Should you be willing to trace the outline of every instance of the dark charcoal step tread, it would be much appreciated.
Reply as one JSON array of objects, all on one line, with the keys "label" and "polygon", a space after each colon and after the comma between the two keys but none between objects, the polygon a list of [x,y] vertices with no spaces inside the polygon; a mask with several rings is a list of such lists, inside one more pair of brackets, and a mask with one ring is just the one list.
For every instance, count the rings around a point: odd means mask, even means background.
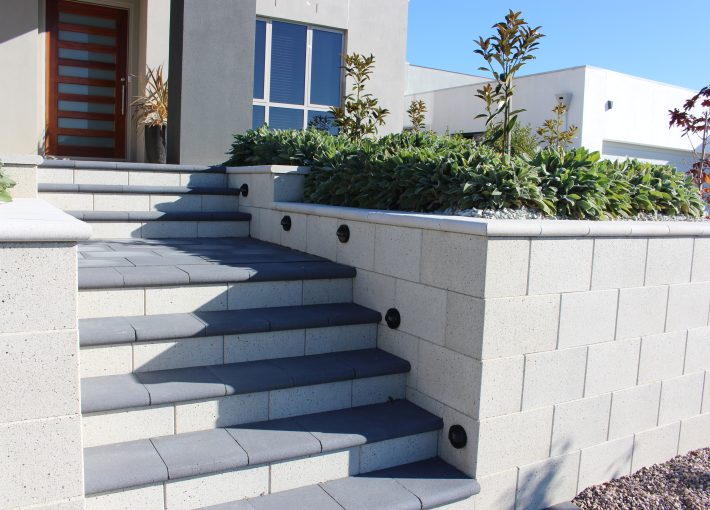
[{"label": "dark charcoal step tread", "polygon": [[149,211],[91,211],[73,210],[75,211],[64,211],[78,219],[89,222],[133,222],[156,221],[250,221],[251,215],[247,213],[237,212],[177,212]]},{"label": "dark charcoal step tread", "polygon": [[244,334],[295,329],[304,329],[363,324],[378,324],[381,320],[381,313],[356,304],[348,303],[340,303],[251,309],[230,311],[198,312],[191,313],[79,319],[79,333],[81,347],[186,338]]},{"label": "dark charcoal step tread", "polygon": [[241,194],[238,189],[223,187],[197,187],[175,186],[121,185],[81,184],[40,183],[38,186],[38,192],[55,193],[80,193],[111,194],[131,194],[154,195],[177,195],[186,194],[235,196]]},{"label": "dark charcoal step tread", "polygon": [[206,507],[201,510],[283,510],[289,508],[316,510],[333,510],[356,509],[379,510],[427,510],[467,499],[479,493],[481,489],[479,483],[437,457],[422,461],[373,472],[254,498]]},{"label": "dark charcoal step tread", "polygon": [[409,362],[379,349],[365,349],[333,353],[199,367],[195,367],[86,378],[81,379],[81,408],[83,413],[97,412],[173,403],[191,400],[209,399],[238,394],[244,394],[364,378],[407,373],[411,368]]},{"label": "dark charcoal step tread", "polygon": [[[385,403],[256,423],[88,448],[84,448],[85,478],[85,493],[90,494],[241,468],[302,457],[428,432],[440,430],[443,425],[442,419],[405,400],[398,400]],[[421,472],[413,466],[402,472],[402,478],[411,478]],[[461,494],[454,490],[450,481],[440,487],[449,494]],[[439,469],[429,475],[453,478]],[[419,482],[420,490],[429,489],[431,484]],[[426,499],[435,500],[429,494]]]},{"label": "dark charcoal step tread", "polygon": [[249,238],[217,239],[204,238],[200,239],[169,240],[162,243],[134,240],[100,240],[79,243],[79,289],[85,289],[184,285],[195,284],[219,284],[245,282],[350,278],[356,275],[355,269],[309,254]]},{"label": "dark charcoal step tread", "polygon": [[231,267],[224,265],[206,263],[184,264],[173,266],[80,267],[78,282],[80,290],[194,285],[239,283],[244,282],[255,282],[353,278],[357,272],[354,268],[325,260],[315,261],[258,263],[241,266],[236,263]]},{"label": "dark charcoal step tread", "polygon": [[227,167],[219,165],[214,166],[196,165],[159,164],[106,161],[98,161],[76,160],[46,159],[38,166],[41,168],[52,168],[73,169],[105,171],[110,170],[164,172],[170,172],[193,173],[197,172],[216,173],[225,173]]}]

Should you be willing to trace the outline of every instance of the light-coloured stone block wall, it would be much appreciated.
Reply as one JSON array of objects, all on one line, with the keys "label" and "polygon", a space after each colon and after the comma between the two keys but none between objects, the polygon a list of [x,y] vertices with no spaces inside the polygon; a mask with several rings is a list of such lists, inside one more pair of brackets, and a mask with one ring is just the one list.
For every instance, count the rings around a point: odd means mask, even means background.
[{"label": "light-coloured stone block wall", "polygon": [[[252,236],[318,255],[358,268],[353,289],[354,301],[382,312],[397,307],[403,320],[397,331],[379,324],[378,346],[411,362],[412,370],[407,379],[407,399],[444,418],[445,426],[438,455],[478,479],[482,487],[476,509],[537,509],[570,499],[587,486],[617,477],[692,449],[710,445],[710,307],[710,227],[672,226],[663,223],[497,222],[288,203],[299,195],[302,168],[289,174],[290,190],[254,190],[252,201],[240,199],[241,210],[252,213]],[[263,167],[230,175],[231,186],[238,187],[250,177],[250,190],[285,175],[271,174]],[[464,425],[469,439],[467,447],[457,450],[450,445],[445,435],[452,424]],[[350,241],[341,244],[335,234],[339,225],[350,227]],[[284,232],[279,223],[284,215],[291,216],[292,230]]]},{"label": "light-coloured stone block wall", "polygon": [[87,238],[91,229],[39,200],[20,200],[0,206],[0,284],[0,426],[0,508],[60,508],[83,508],[82,444],[80,410],[77,317],[77,266],[76,239]]}]

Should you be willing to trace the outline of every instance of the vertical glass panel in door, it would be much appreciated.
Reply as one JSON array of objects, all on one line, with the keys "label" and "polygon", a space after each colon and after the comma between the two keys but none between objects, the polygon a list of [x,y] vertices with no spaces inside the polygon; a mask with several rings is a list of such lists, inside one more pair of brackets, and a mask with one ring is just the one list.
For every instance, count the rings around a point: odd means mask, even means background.
[{"label": "vertical glass panel in door", "polygon": [[312,52],[310,104],[315,104],[331,106],[340,106],[341,98],[341,74],[342,34],[313,29],[313,45]]},{"label": "vertical glass panel in door", "polygon": [[253,97],[257,99],[264,99],[265,74],[266,37],[266,23],[263,21],[256,21],[255,55],[254,70],[254,84]]},{"label": "vertical glass panel in door", "polygon": [[272,129],[284,130],[293,129],[303,129],[304,119],[304,110],[274,107],[271,107],[269,110],[269,128]]},{"label": "vertical glass panel in door", "polygon": [[273,21],[272,27],[271,69],[270,80],[270,102],[274,102],[300,105],[304,105],[305,85],[306,50],[307,29],[305,26]]}]

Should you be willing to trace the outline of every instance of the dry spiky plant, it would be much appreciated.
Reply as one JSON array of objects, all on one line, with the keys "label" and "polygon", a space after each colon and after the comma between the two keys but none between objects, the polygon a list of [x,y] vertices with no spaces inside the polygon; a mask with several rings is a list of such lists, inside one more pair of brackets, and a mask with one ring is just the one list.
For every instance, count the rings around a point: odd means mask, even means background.
[{"label": "dry spiky plant", "polygon": [[167,125],[168,113],[168,81],[164,79],[162,64],[156,68],[147,67],[145,95],[136,97],[132,103],[134,118],[138,126],[149,127],[158,127]]}]

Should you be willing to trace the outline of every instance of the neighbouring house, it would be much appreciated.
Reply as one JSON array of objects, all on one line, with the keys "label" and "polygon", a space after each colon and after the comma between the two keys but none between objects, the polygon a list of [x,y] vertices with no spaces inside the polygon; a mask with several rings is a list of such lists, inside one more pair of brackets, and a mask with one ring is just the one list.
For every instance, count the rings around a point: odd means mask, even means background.
[{"label": "neighbouring house", "polygon": [[344,88],[339,55],[354,52],[377,55],[376,72],[368,87],[391,112],[385,132],[402,130],[406,68],[407,0],[361,0],[350,2],[338,0],[101,0],[82,2],[63,0],[7,0],[0,7],[0,65],[6,77],[0,85],[0,110],[4,119],[0,128],[0,153],[40,154],[61,157],[107,158],[132,161],[143,161],[142,132],[131,122],[130,101],[143,90],[146,66],[167,66],[171,93],[168,133],[169,162],[177,163],[219,163],[231,141],[231,136],[265,120],[275,128],[303,128],[312,117],[340,103]]},{"label": "neighbouring house", "polygon": [[[669,110],[680,106],[697,91],[591,66],[579,66],[571,68],[522,76],[516,79],[516,90],[513,100],[514,107],[524,109],[519,118],[521,124],[537,129],[545,120],[553,117],[552,109],[559,100],[568,106],[566,125],[575,125],[580,129],[572,145],[600,152],[604,158],[613,159],[630,157],[661,164],[669,163],[681,169],[688,169],[693,160],[690,143],[677,128],[668,129]],[[460,132],[473,137],[485,131],[485,118],[476,119],[477,115],[484,113],[483,101],[475,97],[476,91],[489,78],[409,65],[408,71],[407,104],[412,100],[425,100],[428,110],[426,126],[437,133]]]}]

